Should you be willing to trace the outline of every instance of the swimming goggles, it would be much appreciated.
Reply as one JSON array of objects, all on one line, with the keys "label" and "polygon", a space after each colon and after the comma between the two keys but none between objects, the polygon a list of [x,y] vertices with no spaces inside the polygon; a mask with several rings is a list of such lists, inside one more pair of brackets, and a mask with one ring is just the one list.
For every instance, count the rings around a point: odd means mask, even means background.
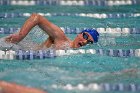
[{"label": "swimming goggles", "polygon": [[86,41],[87,39],[87,44],[93,44],[93,41],[89,40],[89,35],[84,32],[82,33],[83,35],[83,37]]}]

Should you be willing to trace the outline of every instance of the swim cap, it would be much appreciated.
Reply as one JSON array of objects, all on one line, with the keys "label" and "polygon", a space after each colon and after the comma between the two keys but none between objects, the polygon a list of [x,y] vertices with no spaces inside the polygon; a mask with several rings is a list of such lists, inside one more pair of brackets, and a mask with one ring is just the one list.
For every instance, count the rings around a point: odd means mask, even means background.
[{"label": "swim cap", "polygon": [[92,37],[95,43],[97,43],[98,42],[99,34],[95,29],[86,29],[81,32],[83,33],[84,32],[88,32]]}]

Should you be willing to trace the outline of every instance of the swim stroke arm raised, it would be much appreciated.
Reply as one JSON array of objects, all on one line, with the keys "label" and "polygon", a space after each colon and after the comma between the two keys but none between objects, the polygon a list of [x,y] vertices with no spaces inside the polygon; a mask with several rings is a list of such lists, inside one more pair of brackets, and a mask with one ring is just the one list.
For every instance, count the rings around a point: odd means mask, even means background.
[{"label": "swim stroke arm raised", "polygon": [[13,43],[17,43],[19,42],[26,37],[26,35],[30,32],[33,27],[37,25],[43,30],[53,39],[60,38],[64,37],[64,33],[63,32],[59,27],[52,23],[42,16],[38,14],[32,14],[25,22],[23,26],[22,27],[19,32],[11,35],[6,38],[6,41]]}]

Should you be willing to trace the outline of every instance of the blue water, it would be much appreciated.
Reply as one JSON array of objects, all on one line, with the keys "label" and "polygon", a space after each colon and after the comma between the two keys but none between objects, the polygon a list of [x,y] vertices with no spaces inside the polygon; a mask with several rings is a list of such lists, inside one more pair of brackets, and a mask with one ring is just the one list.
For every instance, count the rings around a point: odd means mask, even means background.
[{"label": "blue water", "polygon": [[[0,80],[3,80],[11,82],[15,82],[22,85],[34,87],[42,89],[48,91],[48,93],[76,93],[89,92],[93,93],[93,90],[80,91],[82,90],[68,90],[61,88],[53,88],[52,85],[63,86],[70,84],[74,86],[81,84],[88,85],[92,83],[107,83],[114,84],[118,83],[129,84],[129,83],[140,84],[140,58],[135,56],[131,57],[113,57],[105,55],[94,54],[80,54],[78,55],[74,55],[66,56],[51,58],[40,60],[0,60]],[[67,6],[66,7],[62,6],[29,6],[31,7],[23,6],[1,6],[0,9],[1,13],[23,13],[27,12],[34,13],[32,12],[55,13],[111,13],[138,13],[140,10],[140,5],[134,5],[132,6],[116,6],[112,7],[90,6],[91,7],[85,6],[75,6],[71,7]],[[106,28],[109,27],[115,28],[119,27],[122,28],[126,27],[131,28],[140,28],[140,18],[136,17],[118,18],[119,19],[113,18],[99,19],[86,17],[66,16],[50,16],[52,17],[47,17],[50,21],[61,27],[69,27],[73,28],[77,27],[80,28],[87,27],[85,28],[102,27]],[[119,36],[108,34],[101,34],[100,38],[99,45],[95,44],[92,46],[86,46],[81,48],[86,49],[92,48],[95,49],[140,49],[140,34],[135,34],[123,35]],[[21,27],[24,22],[28,17],[17,17],[15,18],[0,18],[0,27],[7,28],[13,27],[14,28]],[[77,34],[67,34],[72,40]],[[1,35],[2,37],[7,35]]]}]

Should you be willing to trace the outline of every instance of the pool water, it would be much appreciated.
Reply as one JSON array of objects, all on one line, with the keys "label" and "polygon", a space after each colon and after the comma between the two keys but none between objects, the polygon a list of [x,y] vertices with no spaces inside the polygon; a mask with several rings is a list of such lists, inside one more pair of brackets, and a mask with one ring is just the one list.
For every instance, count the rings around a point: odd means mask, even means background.
[{"label": "pool water", "polygon": [[[83,85],[86,87],[91,84],[95,83],[100,84],[105,84],[103,83],[112,84],[140,84],[140,57],[134,56],[114,57],[106,55],[94,54],[76,54],[78,55],[63,56],[52,58],[43,59],[41,60],[37,59],[33,60],[0,60],[0,80],[3,80],[11,82],[15,82],[22,85],[34,87],[42,89],[51,93],[84,93],[86,92],[91,93],[95,92],[102,93],[106,93],[103,91],[94,91],[90,89],[68,89],[65,87],[69,85],[74,86]],[[67,6],[28,6],[30,7],[24,6],[1,6],[0,9],[1,13],[27,13],[25,12],[31,13],[35,12],[36,13],[68,13],[72,14],[77,13],[104,13],[108,14],[109,13],[113,14],[118,13],[139,13],[140,9],[140,5],[131,5],[129,6],[111,6],[113,7],[105,6],[104,7],[98,6],[71,6],[73,7]],[[56,15],[58,16],[46,16],[49,20],[60,27],[81,28],[121,28],[140,28],[140,17],[113,18],[109,18],[101,19],[89,17],[69,16],[62,16]],[[131,49],[140,49],[140,34],[123,34],[119,35],[115,34],[102,34],[101,32],[99,43],[82,47],[82,49],[101,49],[105,50],[110,49],[124,49],[122,50]],[[0,17],[0,28],[17,28],[21,27],[24,22],[28,17],[13,17],[8,18]],[[66,34],[69,38],[73,39],[77,34]],[[5,34],[1,34],[0,37],[6,36]],[[116,93],[122,92],[120,91],[116,91]],[[131,92],[130,90],[126,93]],[[109,92],[112,93],[112,91]]]}]

